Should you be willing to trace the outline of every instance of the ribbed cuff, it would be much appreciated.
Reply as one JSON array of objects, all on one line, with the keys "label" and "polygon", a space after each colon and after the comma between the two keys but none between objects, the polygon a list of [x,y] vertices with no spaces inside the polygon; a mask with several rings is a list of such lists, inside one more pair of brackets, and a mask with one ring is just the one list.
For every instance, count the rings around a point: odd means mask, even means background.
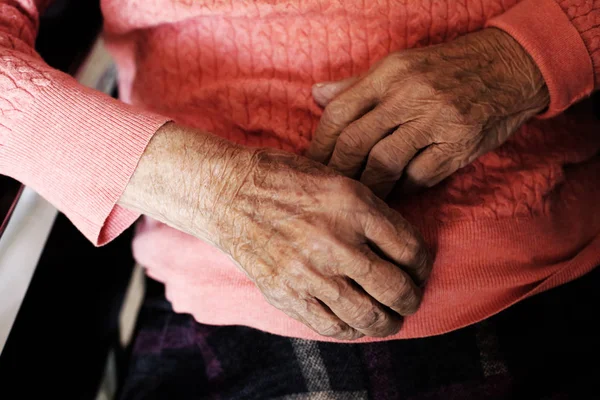
[{"label": "ribbed cuff", "polygon": [[49,85],[35,89],[33,102],[19,110],[19,116],[3,139],[0,162],[3,173],[7,173],[34,189],[64,213],[85,236],[96,245],[102,245],[116,237],[140,216],[116,205],[127,185],[151,137],[169,119],[125,104],[100,93],[82,86],[69,76],[52,71],[54,81]]},{"label": "ribbed cuff", "polygon": [[549,118],[559,114],[570,106],[584,97],[590,95],[594,87],[594,73],[591,58],[579,33],[560,6],[553,0],[524,0],[503,14],[488,21],[486,26],[498,28],[508,33],[527,51],[539,68],[547,84],[550,96],[550,106],[539,118]]}]

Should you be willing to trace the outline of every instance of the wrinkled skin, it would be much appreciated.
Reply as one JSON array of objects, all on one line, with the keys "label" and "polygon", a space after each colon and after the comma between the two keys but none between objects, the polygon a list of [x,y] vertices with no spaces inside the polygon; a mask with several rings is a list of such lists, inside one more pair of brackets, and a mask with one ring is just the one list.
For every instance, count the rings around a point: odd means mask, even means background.
[{"label": "wrinkled skin", "polygon": [[360,183],[346,178],[315,162],[292,154],[267,149],[256,151],[252,157],[252,165],[240,185],[228,195],[227,205],[211,220],[218,225],[218,245],[236,261],[256,284],[271,304],[325,336],[351,340],[365,335],[382,337],[397,333],[401,324],[401,316],[415,313],[421,300],[421,286],[430,273],[431,261],[420,235],[399,215]]},{"label": "wrinkled skin", "polygon": [[422,238],[406,221],[363,185],[307,158],[273,149],[256,149],[240,146],[206,133],[172,124],[168,124],[155,133],[118,204],[140,212],[215,245],[231,257],[259,288],[270,303],[325,336],[351,340],[365,335],[383,337],[396,333],[400,329],[402,316],[415,313],[423,296],[420,288],[429,275],[432,263]]},{"label": "wrinkled skin", "polygon": [[549,95],[541,73],[522,47],[507,34],[497,29],[490,28],[461,37],[452,42],[435,46],[392,53],[378,63],[365,75],[341,81],[314,85],[313,96],[325,109],[308,153],[309,157],[324,163],[347,176],[357,178],[383,199],[388,195],[398,180],[402,178],[400,189],[409,192],[433,186],[485,153],[501,145],[525,121],[541,111],[549,104]]}]

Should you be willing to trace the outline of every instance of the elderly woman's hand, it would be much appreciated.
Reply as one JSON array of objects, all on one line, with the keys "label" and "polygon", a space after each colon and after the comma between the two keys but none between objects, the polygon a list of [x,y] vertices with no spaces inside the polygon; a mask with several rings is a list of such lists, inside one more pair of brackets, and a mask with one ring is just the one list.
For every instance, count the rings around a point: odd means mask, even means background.
[{"label": "elderly woman's hand", "polygon": [[486,152],[498,147],[526,120],[543,110],[549,104],[549,96],[543,79],[537,67],[519,44],[507,34],[497,29],[486,29],[462,37],[450,43],[394,53],[379,62],[364,76],[341,81],[315,85],[312,92],[316,101],[326,107],[308,154],[311,158],[325,163],[347,176],[357,178],[383,199],[390,191],[404,173],[403,189],[407,191],[434,185]]},{"label": "elderly woman's hand", "polygon": [[420,303],[422,294],[420,288],[429,275],[432,265],[426,246],[418,232],[365,186],[307,158],[273,149],[255,149],[239,146],[220,138],[173,124],[168,124],[156,132],[118,204],[141,212],[215,245],[232,258],[256,284],[270,303],[323,335],[344,339],[354,339],[363,336],[387,336],[397,332],[401,324],[401,316],[415,313]]},{"label": "elderly woman's hand", "polygon": [[238,180],[235,173],[229,175],[226,188],[218,201],[221,205],[208,223],[217,225],[218,245],[238,263],[256,284],[271,304],[323,335],[343,339],[355,339],[364,335],[384,337],[396,333],[400,327],[401,316],[413,314],[421,302],[420,286],[428,276],[432,267],[426,246],[417,231],[362,184],[335,173],[326,167],[306,158],[277,150],[265,149],[255,151],[250,167],[243,168],[243,179]]}]

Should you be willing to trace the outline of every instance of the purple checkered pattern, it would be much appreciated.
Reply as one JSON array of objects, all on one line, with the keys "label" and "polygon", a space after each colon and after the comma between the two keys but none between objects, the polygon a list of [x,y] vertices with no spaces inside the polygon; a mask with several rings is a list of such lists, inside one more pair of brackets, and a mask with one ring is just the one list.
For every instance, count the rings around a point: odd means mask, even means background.
[{"label": "purple checkered pattern", "polygon": [[141,313],[130,368],[122,395],[123,399],[291,399],[373,399],[380,400],[403,399],[600,399],[600,351],[598,319],[600,307],[600,268],[581,279],[527,300],[485,321],[458,331],[436,337],[366,344],[336,344],[279,337],[245,327],[215,327],[198,324],[189,315],[175,314],[161,295],[149,296]]}]

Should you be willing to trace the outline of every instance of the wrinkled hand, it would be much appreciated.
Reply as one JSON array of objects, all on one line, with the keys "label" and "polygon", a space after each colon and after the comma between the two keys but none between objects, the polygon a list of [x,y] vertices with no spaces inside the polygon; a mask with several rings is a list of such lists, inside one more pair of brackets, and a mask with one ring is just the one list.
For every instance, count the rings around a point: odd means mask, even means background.
[{"label": "wrinkled hand", "polygon": [[399,331],[402,316],[416,312],[421,300],[420,287],[430,273],[431,261],[421,237],[406,221],[363,185],[309,159],[276,150],[260,150],[239,146],[216,136],[170,123],[164,126],[153,136],[119,202],[120,206],[143,213],[173,227],[217,246],[237,263],[257,285],[270,303],[324,335],[342,339],[354,339],[363,335],[386,336]]},{"label": "wrinkled hand", "polygon": [[325,166],[299,156],[274,150],[253,150],[250,165],[230,173],[218,203],[209,223],[216,226],[216,243],[237,262],[261,290],[268,302],[323,335],[348,340],[364,336],[387,336],[400,330],[401,316],[415,313],[422,297],[419,287],[429,275],[431,263],[421,237],[403,218],[361,184],[335,173]]},{"label": "wrinkled hand", "polygon": [[545,108],[549,102],[549,95],[540,71],[520,45],[504,32],[496,29],[486,29],[461,37],[451,43],[393,53],[378,63],[364,76],[337,82],[314,85],[313,96],[325,109],[308,153],[309,157],[324,163],[350,177],[355,177],[384,199],[396,183],[404,174],[402,189],[409,191],[433,186],[460,168],[503,143],[522,123]]}]

